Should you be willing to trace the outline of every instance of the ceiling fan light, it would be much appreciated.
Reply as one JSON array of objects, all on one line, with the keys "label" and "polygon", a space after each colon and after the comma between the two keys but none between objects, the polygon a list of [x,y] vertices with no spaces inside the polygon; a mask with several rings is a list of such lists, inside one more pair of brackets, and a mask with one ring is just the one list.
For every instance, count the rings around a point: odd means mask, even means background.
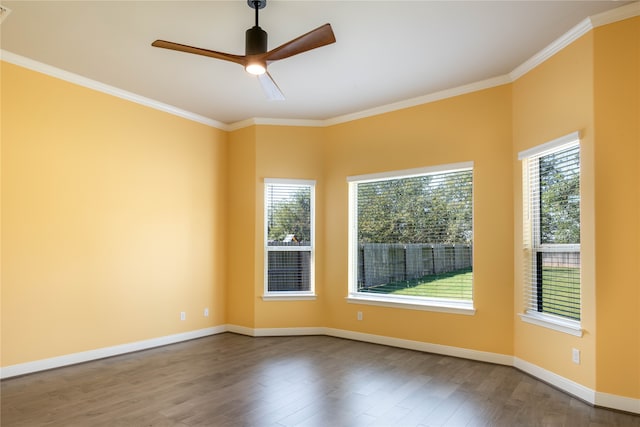
[{"label": "ceiling fan light", "polygon": [[245,68],[246,71],[251,74],[256,75],[260,75],[265,73],[266,72],[266,68],[263,64],[259,63],[249,63]]}]

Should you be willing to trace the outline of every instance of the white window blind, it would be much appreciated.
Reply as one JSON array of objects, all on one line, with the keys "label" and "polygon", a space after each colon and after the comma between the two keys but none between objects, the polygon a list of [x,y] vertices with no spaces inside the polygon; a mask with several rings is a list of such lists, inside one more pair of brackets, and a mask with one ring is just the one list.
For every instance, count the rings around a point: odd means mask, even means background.
[{"label": "white window blind", "polygon": [[310,181],[299,181],[277,180],[267,179],[265,183],[265,217],[266,293],[286,292],[291,293],[308,293],[313,291],[313,252],[314,230],[313,226],[314,198],[314,183]]},{"label": "white window blind", "polygon": [[473,170],[465,163],[465,167],[446,170],[439,168],[399,172],[378,177],[362,176],[350,180],[352,199],[352,256],[355,260],[352,270],[352,292],[359,294],[405,301],[411,299],[439,301],[446,300],[471,302],[473,297],[472,286],[472,245],[473,241],[472,220],[472,186]]},{"label": "white window blind", "polygon": [[554,144],[546,149],[519,156],[523,161],[523,186],[526,190],[524,199],[524,209],[525,309],[527,313],[545,317],[579,322],[581,315],[580,277],[580,147],[577,134],[572,134],[559,144]]}]

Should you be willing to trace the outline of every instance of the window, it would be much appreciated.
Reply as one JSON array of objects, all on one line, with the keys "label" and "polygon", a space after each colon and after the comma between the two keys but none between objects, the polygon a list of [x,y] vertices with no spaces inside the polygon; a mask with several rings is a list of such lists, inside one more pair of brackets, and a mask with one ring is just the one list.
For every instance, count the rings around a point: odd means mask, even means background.
[{"label": "window", "polygon": [[472,183],[473,179],[472,162],[452,165],[354,177],[348,178],[350,189],[350,280],[349,300],[353,302],[386,305],[469,314],[473,313],[473,299],[472,280],[473,274]]},{"label": "window", "polygon": [[523,162],[524,242],[525,319],[574,334],[580,334],[581,303],[580,292],[580,149],[579,135],[575,133],[519,154]]},{"label": "window", "polygon": [[313,272],[314,260],[314,197],[315,181],[309,181],[265,179],[265,298],[271,296],[300,298],[313,297],[314,289],[314,276]]}]

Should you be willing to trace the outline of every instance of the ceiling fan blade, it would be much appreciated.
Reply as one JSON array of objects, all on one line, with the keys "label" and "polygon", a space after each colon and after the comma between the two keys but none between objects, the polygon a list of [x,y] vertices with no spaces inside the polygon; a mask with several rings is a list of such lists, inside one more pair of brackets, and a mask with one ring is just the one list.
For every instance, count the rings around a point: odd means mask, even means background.
[{"label": "ceiling fan blade", "polygon": [[190,46],[162,40],[157,40],[152,43],[152,46],[189,53],[200,55],[232,62],[245,66],[247,61],[245,56],[231,54],[209,50]]},{"label": "ceiling fan blade", "polygon": [[271,76],[267,71],[265,73],[258,75],[258,79],[263,89],[269,100],[285,100],[284,96],[280,89]]},{"label": "ceiling fan blade", "polygon": [[264,56],[265,61],[273,61],[282,59],[320,47],[334,43],[336,40],[330,24],[327,23],[305,34],[282,45],[268,52]]}]

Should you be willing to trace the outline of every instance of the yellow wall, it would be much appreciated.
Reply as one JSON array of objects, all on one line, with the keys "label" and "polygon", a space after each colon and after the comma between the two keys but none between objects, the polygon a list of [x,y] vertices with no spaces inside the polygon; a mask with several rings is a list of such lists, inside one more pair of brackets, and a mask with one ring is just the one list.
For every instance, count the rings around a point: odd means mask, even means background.
[{"label": "yellow wall", "polygon": [[[254,289],[257,298],[256,307],[256,327],[265,328],[282,327],[318,327],[324,324],[323,302],[324,264],[323,250],[326,230],[324,222],[323,174],[324,170],[323,153],[324,129],[308,127],[259,126],[256,130],[257,153],[256,178],[255,185],[258,190],[256,194],[256,277]],[[316,300],[304,301],[263,301],[261,297],[264,292],[264,178],[278,178],[316,180],[316,188],[315,235],[315,278],[316,292],[319,296]]]},{"label": "yellow wall", "polygon": [[640,398],[640,161],[640,16],[615,24],[595,29],[595,136],[596,213],[597,223],[596,233],[597,333],[597,390],[604,392]]},{"label": "yellow wall", "polygon": [[[503,354],[512,354],[513,272],[513,240],[511,162],[511,86],[505,85],[466,95],[331,127],[327,133],[325,182],[326,226],[325,275],[325,289],[328,300],[328,327]],[[474,161],[474,302],[477,312],[473,316],[351,304],[346,301],[348,278],[348,176],[462,162]],[[356,321],[356,311],[363,311],[363,321]]]},{"label": "yellow wall", "polygon": [[256,192],[257,192],[255,168],[256,164],[255,127],[250,127],[231,132],[229,140],[228,173],[229,190],[228,188],[227,211],[228,222],[226,233],[226,246],[228,250],[228,280],[225,285],[227,289],[227,322],[233,325],[251,328],[255,327],[255,310],[256,297],[254,290],[255,279],[261,274],[256,268],[257,259],[256,254],[258,250],[255,244],[256,240],[256,225],[258,218],[256,211]]},{"label": "yellow wall", "polygon": [[[218,130],[2,62],[2,366],[10,365],[224,324],[226,318],[224,293],[226,256],[224,235],[226,186],[226,134]],[[181,311],[188,313],[185,322],[178,319]],[[207,319],[202,313],[206,306],[212,313]]]},{"label": "yellow wall", "polygon": [[[513,83],[513,152],[512,156],[514,191],[515,229],[515,283],[514,342],[515,356],[591,388],[595,387],[595,342],[596,336],[594,250],[594,193],[593,146],[594,142],[593,107],[593,33],[589,33]],[[581,134],[581,290],[582,305],[581,324],[585,332],[582,338],[576,337],[524,322],[517,315],[524,312],[523,283],[522,232],[522,165],[517,159],[518,152],[568,134],[578,130]],[[581,362],[578,366],[572,362],[572,348],[581,350]]]}]

